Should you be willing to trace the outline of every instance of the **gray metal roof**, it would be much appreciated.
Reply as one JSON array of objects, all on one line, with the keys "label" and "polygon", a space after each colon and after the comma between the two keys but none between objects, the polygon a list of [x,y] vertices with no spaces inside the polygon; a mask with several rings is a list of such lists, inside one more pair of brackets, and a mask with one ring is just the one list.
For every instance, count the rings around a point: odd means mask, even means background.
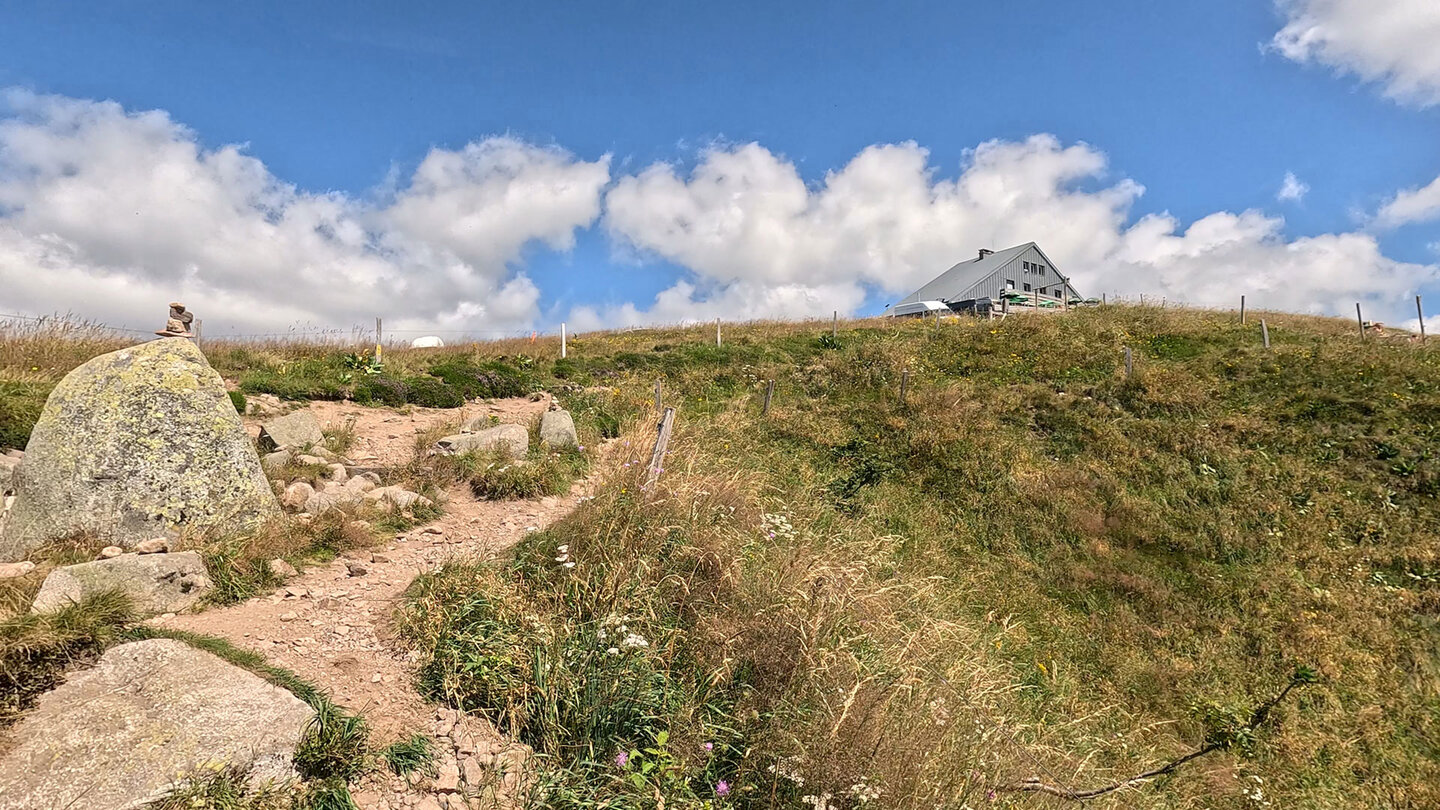
[{"label": "gray metal roof", "polygon": [[981,258],[972,259],[955,265],[896,304],[900,304],[926,300],[958,300],[960,295],[978,282],[1001,268],[1032,246],[1039,247],[1033,241],[998,251]]}]

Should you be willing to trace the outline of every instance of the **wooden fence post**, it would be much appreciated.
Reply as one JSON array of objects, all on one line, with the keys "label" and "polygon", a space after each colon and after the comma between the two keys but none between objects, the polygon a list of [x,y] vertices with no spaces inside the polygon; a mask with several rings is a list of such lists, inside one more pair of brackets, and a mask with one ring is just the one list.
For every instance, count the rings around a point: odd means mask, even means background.
[{"label": "wooden fence post", "polygon": [[375,339],[376,343],[375,348],[375,360],[377,364],[382,362],[382,346],[383,342],[382,337],[382,318],[376,317]]},{"label": "wooden fence post", "polygon": [[716,328],[715,345],[718,347],[722,345],[721,330],[721,323],[720,318],[716,317]]},{"label": "wooden fence post", "polygon": [[906,399],[908,384],[910,373],[908,369],[903,369],[901,378],[899,396],[901,402],[904,403]]},{"label": "wooden fence post", "polygon": [[1127,381],[1132,379],[1134,372],[1132,350],[1127,345],[1124,349],[1124,357],[1125,373]]},{"label": "wooden fence post", "polygon": [[657,429],[657,436],[648,471],[645,487],[648,488],[655,483],[663,469],[663,461],[672,432],[675,413],[674,408],[665,408]]},{"label": "wooden fence post", "polygon": [[1416,299],[1417,317],[1419,325],[1420,337],[1422,343],[1426,341],[1426,330],[1423,312],[1422,301],[1421,296],[1417,294]]},{"label": "wooden fence post", "polygon": [[1260,321],[1263,346],[1266,350],[1270,349],[1270,337],[1268,331],[1268,327],[1265,319],[1263,317]]},{"label": "wooden fence post", "polygon": [[662,400],[662,380],[658,378],[656,379],[654,389],[655,410],[660,413],[663,409]]},{"label": "wooden fence post", "polygon": [[1359,329],[1360,336],[1362,339],[1366,336],[1361,307],[1360,303],[1356,301],[1357,324]]},{"label": "wooden fence post", "polygon": [[774,390],[775,383],[772,378],[767,383],[762,406],[762,416],[767,415],[770,408]]},{"label": "wooden fence post", "polygon": [[1242,294],[1240,298],[1240,322],[1242,326],[1246,323],[1246,297]]},{"label": "wooden fence post", "polygon": [[196,319],[194,325],[194,339],[197,349],[200,349],[203,353],[203,319]]},{"label": "wooden fence post", "polygon": [[561,337],[560,358],[564,360],[567,356],[567,324],[562,321],[561,328]]}]

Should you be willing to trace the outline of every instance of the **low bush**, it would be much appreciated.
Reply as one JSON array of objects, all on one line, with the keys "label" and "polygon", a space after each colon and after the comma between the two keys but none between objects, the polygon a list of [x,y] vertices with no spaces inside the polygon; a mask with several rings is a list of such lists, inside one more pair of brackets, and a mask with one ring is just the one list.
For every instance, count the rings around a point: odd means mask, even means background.
[{"label": "low bush", "polygon": [[481,362],[466,358],[442,360],[428,369],[428,373],[457,391],[466,399],[483,398],[498,398],[522,396],[535,390],[535,383],[529,372],[498,360]]},{"label": "low bush", "polygon": [[533,498],[568,493],[573,482],[584,475],[589,468],[589,457],[582,451],[571,447],[555,450],[534,450],[527,459],[517,461],[504,452],[473,454],[463,457],[460,462],[471,490],[476,497],[486,500],[508,500]]}]

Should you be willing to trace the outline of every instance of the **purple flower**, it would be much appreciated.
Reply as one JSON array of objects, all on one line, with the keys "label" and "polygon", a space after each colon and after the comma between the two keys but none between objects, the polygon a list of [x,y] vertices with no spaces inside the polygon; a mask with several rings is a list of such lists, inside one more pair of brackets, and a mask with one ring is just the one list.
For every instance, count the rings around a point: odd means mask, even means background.
[{"label": "purple flower", "polygon": [[720,780],[715,787],[715,793],[719,796],[723,797],[728,795],[730,791],[730,786],[726,780]]},{"label": "purple flower", "polygon": [[713,743],[707,742],[703,744],[704,750],[708,752],[713,751]]},{"label": "purple flower", "polygon": [[615,763],[617,767],[625,767],[629,760],[629,754],[621,750],[615,757]]}]

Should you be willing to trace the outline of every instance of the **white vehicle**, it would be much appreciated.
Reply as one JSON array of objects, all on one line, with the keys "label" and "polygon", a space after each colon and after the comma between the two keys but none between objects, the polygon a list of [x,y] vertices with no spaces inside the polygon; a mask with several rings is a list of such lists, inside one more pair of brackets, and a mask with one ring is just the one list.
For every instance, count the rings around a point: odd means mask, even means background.
[{"label": "white vehicle", "polygon": [[413,340],[411,344],[412,348],[435,348],[444,346],[442,339],[437,336],[423,336]]},{"label": "white vehicle", "polygon": [[936,300],[927,300],[901,304],[892,308],[887,314],[897,317],[922,317],[938,312],[950,313],[950,309],[946,303]]}]

